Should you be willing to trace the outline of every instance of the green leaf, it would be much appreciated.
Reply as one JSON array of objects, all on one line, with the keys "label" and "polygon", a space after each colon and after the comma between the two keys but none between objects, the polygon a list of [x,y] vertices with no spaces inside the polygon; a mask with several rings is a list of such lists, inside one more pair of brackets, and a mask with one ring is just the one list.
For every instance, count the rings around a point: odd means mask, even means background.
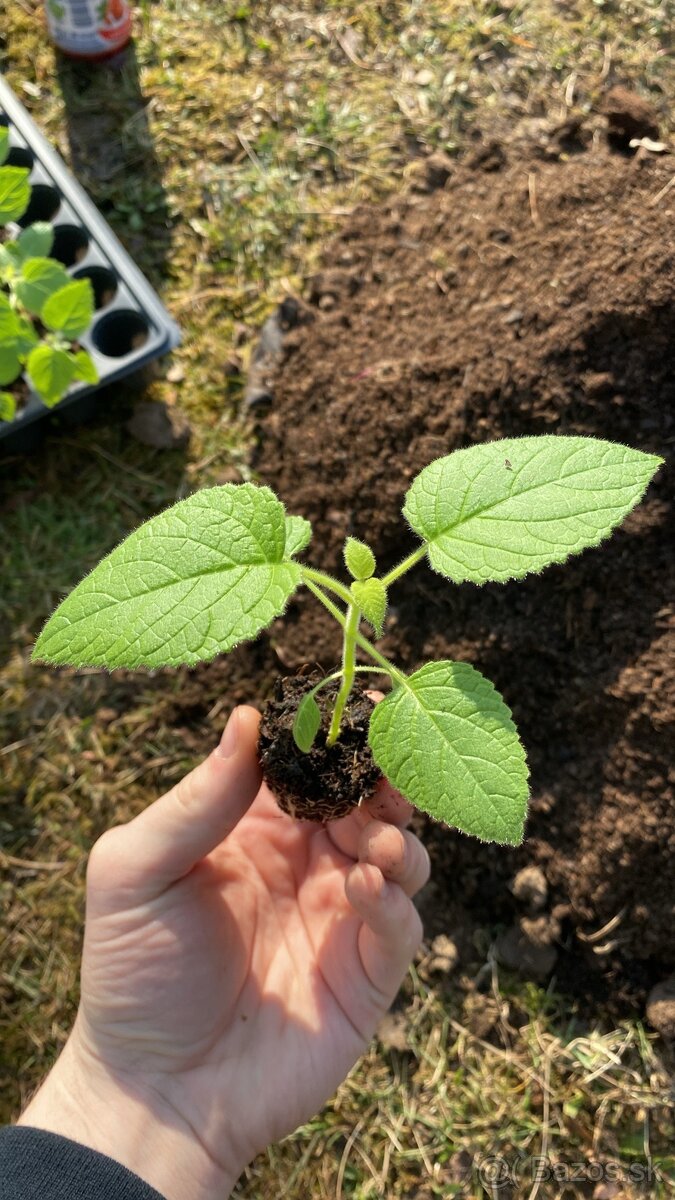
[{"label": "green leaf", "polygon": [[75,373],[74,378],[90,384],[96,384],[99,380],[99,376],[97,368],[93,360],[88,352],[84,350],[80,350],[75,354],[70,356],[75,366]]},{"label": "green leaf", "polygon": [[662,459],[614,443],[587,437],[543,436],[503,440],[458,451],[427,466],[414,481],[407,495],[403,512],[413,529],[429,544],[429,559],[433,569],[457,582],[499,580],[521,577],[598,544],[639,501]]},{"label": "green leaf", "polygon": [[357,580],[351,584],[351,591],[356,603],[366,619],[372,625],[378,636],[381,636],[387,607],[387,591],[381,580],[376,577],[361,581]]},{"label": "green leaf", "polygon": [[31,313],[40,314],[45,303],[53,293],[69,284],[70,279],[62,265],[54,260],[44,257],[28,259],[23,265],[21,277],[15,284],[15,291],[22,305]]},{"label": "green leaf", "polygon": [[7,126],[0,126],[0,164],[4,163],[9,152],[9,132]]},{"label": "green leaf", "polygon": [[11,221],[17,221],[25,212],[29,204],[31,193],[31,188],[28,181],[29,173],[27,168],[20,167],[2,166],[0,170],[0,225],[5,225]]},{"label": "green leaf", "polygon": [[0,345],[0,386],[6,385],[12,382],[17,378],[21,371],[21,362],[15,348],[15,344]]},{"label": "green leaf", "polygon": [[52,407],[64,396],[75,377],[75,365],[72,356],[66,351],[43,343],[32,350],[27,359],[27,368],[31,384],[47,406]]},{"label": "green leaf", "polygon": [[301,566],[284,558],[286,531],[284,507],[269,489],[246,483],[203,490],[151,519],[128,537],[81,582],[50,619],[37,642],[33,657],[49,662],[131,667],[173,665],[207,660],[260,632],[281,612],[301,581]]},{"label": "green leaf", "polygon": [[298,708],[293,726],[293,737],[296,744],[303,753],[308,753],[311,749],[321,725],[321,713],[312,691],[304,696]]},{"label": "green leaf", "polygon": [[344,556],[346,567],[354,579],[359,580],[369,579],[374,574],[376,567],[375,555],[367,544],[353,537],[347,537],[344,548]]},{"label": "green leaf", "polygon": [[310,522],[300,516],[292,515],[286,517],[286,557],[290,558],[300,553],[310,542],[312,535],[312,528]]},{"label": "green leaf", "polygon": [[5,421],[9,421],[13,420],[16,412],[16,404],[15,397],[10,393],[3,391],[0,394],[0,420]]},{"label": "green leaf", "polygon": [[17,244],[20,260],[25,261],[30,258],[37,257],[46,257],[51,253],[54,237],[54,231],[52,225],[47,222],[35,222],[20,233]]},{"label": "green leaf", "polygon": [[51,294],[42,307],[41,318],[47,327],[62,334],[69,340],[73,340],[80,336],[89,326],[92,320],[94,311],[94,292],[89,278],[70,282]]},{"label": "green leaf", "polygon": [[370,722],[369,741],[376,762],[387,778],[413,805],[440,821],[484,840],[516,845],[522,840],[528,797],[526,757],[509,710],[494,686],[469,664],[441,661],[425,665],[392,691],[374,710]]}]

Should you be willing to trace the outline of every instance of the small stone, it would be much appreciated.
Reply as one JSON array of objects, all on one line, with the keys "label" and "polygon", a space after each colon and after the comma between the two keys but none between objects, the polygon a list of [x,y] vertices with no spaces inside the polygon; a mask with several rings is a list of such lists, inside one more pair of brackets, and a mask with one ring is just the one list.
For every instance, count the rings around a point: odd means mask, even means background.
[{"label": "small stone", "polygon": [[182,363],[178,362],[174,362],[167,372],[166,378],[168,382],[176,384],[177,383],[181,383],[185,377],[185,369]]},{"label": "small stone", "polygon": [[185,447],[189,442],[191,434],[190,426],[184,415],[161,402],[151,401],[139,401],[135,406],[132,416],[126,424],[126,429],[138,442],[159,449],[173,449]]},{"label": "small stone", "polygon": [[459,951],[455,942],[444,933],[434,938],[431,945],[431,957],[428,963],[428,968],[430,972],[442,974],[449,974],[455,969],[459,962]]},{"label": "small stone", "polygon": [[408,1034],[408,1022],[403,1012],[387,1012],[380,1021],[376,1030],[376,1035],[383,1047],[401,1052],[405,1052],[410,1050]]},{"label": "small stone", "polygon": [[520,870],[514,878],[510,886],[512,892],[516,899],[533,911],[538,911],[543,908],[547,900],[548,890],[546,878],[541,868],[534,866],[527,866]]},{"label": "small stone", "polygon": [[664,1039],[675,1040],[675,974],[656,985],[649,994],[646,1007],[646,1014],[648,1022]]},{"label": "small stone", "polygon": [[428,68],[423,68],[418,71],[415,77],[415,82],[421,86],[428,86],[435,80],[434,72]]}]

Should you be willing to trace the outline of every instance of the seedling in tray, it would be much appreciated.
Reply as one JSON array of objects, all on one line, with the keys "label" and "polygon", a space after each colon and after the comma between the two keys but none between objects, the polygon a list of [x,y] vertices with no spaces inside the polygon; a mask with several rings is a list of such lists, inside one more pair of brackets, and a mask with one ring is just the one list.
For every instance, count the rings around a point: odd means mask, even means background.
[{"label": "seedling in tray", "polygon": [[[438,820],[487,841],[516,844],[522,840],[528,797],[527,761],[508,707],[493,685],[467,662],[432,661],[407,676],[361,632],[364,620],[380,636],[385,620],[391,587],[410,569],[423,563],[454,583],[504,581],[539,571],[601,541],[639,501],[662,459],[609,442],[586,437],[544,436],[503,440],[458,451],[423,468],[408,490],[402,514],[421,542],[400,564],[378,577],[373,553],[366,543],[347,537],[344,552],[349,584],[295,561],[312,537],[308,520],[287,514],[272,490],[248,483],[204,489],[150,520],[133,533],[85,578],[49,619],[35,647],[34,658],[56,664],[151,667],[206,661],[254,636],[280,614],[301,584],[308,588],[344,630],[341,668],[315,680],[301,675],[284,682],[262,718],[260,745],[264,774],[282,807],[295,816],[323,820],[342,815],[369,795],[381,773],[414,805]],[[390,677],[391,690],[377,706],[367,697],[355,676],[369,672]],[[357,651],[369,661],[357,665]]]},{"label": "seedling in tray", "polygon": [[[77,339],[88,329],[94,314],[94,293],[89,279],[72,280],[60,262],[49,257],[54,238],[52,225],[37,221],[12,235],[12,224],[19,221],[27,211],[32,193],[27,167],[0,165],[0,226],[9,234],[0,243],[0,387],[14,385],[12,391],[0,390],[0,420],[12,421],[16,413],[17,387],[21,390],[21,375],[25,371],[33,388],[48,408],[54,406],[77,380],[94,385],[98,380],[97,369],[90,355],[77,344]],[[9,148],[7,127],[0,126],[0,164],[5,161]]]}]

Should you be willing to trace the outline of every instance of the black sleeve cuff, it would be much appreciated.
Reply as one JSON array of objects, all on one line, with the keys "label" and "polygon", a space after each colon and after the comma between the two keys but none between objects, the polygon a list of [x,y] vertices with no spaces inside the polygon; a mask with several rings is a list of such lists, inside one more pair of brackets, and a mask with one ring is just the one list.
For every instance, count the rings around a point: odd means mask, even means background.
[{"label": "black sleeve cuff", "polygon": [[115,1160],[61,1136],[27,1126],[0,1127],[0,1200],[165,1200],[162,1196],[137,1176]]}]

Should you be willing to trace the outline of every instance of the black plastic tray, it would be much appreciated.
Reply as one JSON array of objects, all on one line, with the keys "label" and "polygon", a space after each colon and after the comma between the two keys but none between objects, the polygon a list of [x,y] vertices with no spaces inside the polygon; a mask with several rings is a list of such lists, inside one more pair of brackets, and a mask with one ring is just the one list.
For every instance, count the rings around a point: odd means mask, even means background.
[{"label": "black plastic tray", "polygon": [[[28,448],[34,439],[22,435],[37,434],[39,424],[55,414],[69,416],[69,424],[88,415],[90,404],[82,404],[85,397],[135,371],[179,344],[181,333],[152,288],[86,194],[4,80],[0,76],[0,122],[9,128],[11,150],[5,165],[27,166],[31,169],[30,181],[33,189],[30,206],[18,224],[25,226],[37,220],[49,220],[56,231],[51,256],[59,260],[74,278],[90,277],[98,306],[91,326],[79,340],[95,361],[99,375],[98,385],[75,384],[54,408],[47,408],[32,390],[22,411],[10,422],[0,422],[0,443],[3,449]],[[142,345],[133,345],[142,335]]]}]

